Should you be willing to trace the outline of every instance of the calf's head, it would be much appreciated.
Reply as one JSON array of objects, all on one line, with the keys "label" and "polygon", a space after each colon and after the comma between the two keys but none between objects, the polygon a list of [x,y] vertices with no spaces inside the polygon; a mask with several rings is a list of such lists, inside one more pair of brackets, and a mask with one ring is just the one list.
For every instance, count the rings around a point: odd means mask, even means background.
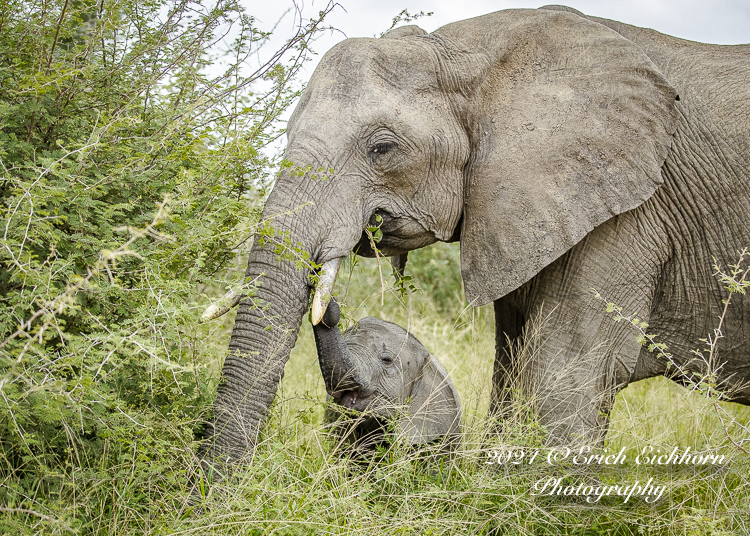
[{"label": "calf's head", "polygon": [[460,401],[457,392],[444,368],[414,336],[400,326],[377,318],[367,317],[342,334],[337,325],[340,318],[338,304],[332,299],[321,322],[314,329],[318,355],[327,390],[334,404],[325,416],[328,421],[357,417],[357,430],[351,430],[351,440],[358,440],[367,435],[369,442],[383,441],[383,424],[395,418],[397,439],[411,445],[427,444],[457,434],[461,417]]}]

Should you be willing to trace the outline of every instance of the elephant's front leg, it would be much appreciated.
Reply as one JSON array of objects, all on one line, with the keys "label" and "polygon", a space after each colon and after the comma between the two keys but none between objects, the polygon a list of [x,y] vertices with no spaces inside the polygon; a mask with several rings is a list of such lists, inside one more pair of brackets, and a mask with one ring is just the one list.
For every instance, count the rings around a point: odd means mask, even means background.
[{"label": "elephant's front leg", "polygon": [[635,313],[648,322],[656,272],[648,269],[659,264],[645,261],[633,239],[634,214],[630,213],[601,226],[521,288],[495,303],[496,327],[496,355],[492,408],[496,410],[509,402],[513,390],[524,394],[524,403],[532,403],[549,433],[549,442],[554,444],[601,443],[606,432],[608,418],[616,393],[629,382],[642,349],[634,329],[626,322],[616,322],[606,313],[602,302],[594,297],[592,287],[611,301],[621,305],[625,314]]},{"label": "elephant's front leg", "polygon": [[492,388],[489,412],[491,416],[503,418],[507,415],[512,403],[512,392],[517,383],[516,379],[519,375],[519,364],[515,359],[517,355],[516,350],[522,341],[522,335],[526,319],[518,302],[519,290],[510,295],[495,301],[494,307],[496,346],[492,380]]}]

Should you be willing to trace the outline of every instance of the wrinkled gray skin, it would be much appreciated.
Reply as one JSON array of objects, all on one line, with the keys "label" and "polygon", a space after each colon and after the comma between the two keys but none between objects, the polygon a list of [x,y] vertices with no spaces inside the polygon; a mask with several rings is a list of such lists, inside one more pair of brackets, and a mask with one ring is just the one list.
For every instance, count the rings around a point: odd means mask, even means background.
[{"label": "wrinkled gray skin", "polygon": [[[526,322],[542,309],[552,313],[550,333],[538,355],[540,409],[554,441],[602,438],[614,391],[634,381],[666,373],[666,362],[642,348],[629,325],[610,321],[590,291],[592,287],[628,312],[637,312],[682,365],[701,372],[689,353],[715,327],[725,293],[712,275],[712,256],[724,267],[735,259],[738,248],[750,245],[750,163],[750,46],[707,45],[557,9],[503,11],[448,25],[428,35],[415,27],[402,28],[381,38],[346,39],[324,55],[289,122],[286,157],[297,164],[336,170],[327,182],[288,172],[279,178],[263,214],[320,263],[346,255],[360,244],[363,228],[378,215],[383,216],[381,248],[386,255],[402,254],[438,241],[460,240],[466,299],[475,307],[494,301],[497,343],[493,398],[496,410],[509,380],[505,336],[518,339]],[[251,310],[252,299],[240,304],[212,420],[206,430],[205,459],[241,455],[253,444],[270,405],[309,302],[308,273],[276,257],[273,241],[255,242],[246,274],[249,279],[265,274],[257,296],[268,308]],[[721,342],[719,379],[725,387],[750,378],[748,347],[750,300],[737,296],[730,307]],[[737,402],[750,403],[750,390],[746,386],[734,395]]]},{"label": "wrinkled gray skin", "polygon": [[[326,412],[326,421],[340,420],[344,426],[339,426],[339,431],[349,434],[348,442],[367,447],[383,442],[383,426],[391,419],[398,417],[395,433],[397,439],[413,446],[439,441],[458,433],[461,417],[460,399],[457,392],[444,368],[415,337],[398,325],[371,317],[364,318],[342,335],[337,325],[340,319],[338,303],[332,299],[321,322],[313,328],[320,366],[329,396],[336,405],[363,414],[355,419],[353,414],[333,408]],[[351,422],[357,422],[356,427],[351,431]]]}]

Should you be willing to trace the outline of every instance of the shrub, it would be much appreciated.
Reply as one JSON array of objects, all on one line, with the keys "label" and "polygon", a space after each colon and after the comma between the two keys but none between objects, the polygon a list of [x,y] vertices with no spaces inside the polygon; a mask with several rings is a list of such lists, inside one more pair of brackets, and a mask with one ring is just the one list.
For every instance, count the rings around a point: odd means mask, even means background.
[{"label": "shrub", "polygon": [[[88,530],[109,511],[139,519],[148,486],[184,486],[184,464],[175,450],[191,443],[211,390],[208,366],[224,342],[198,325],[198,291],[220,290],[222,274],[246,243],[257,221],[273,163],[264,149],[280,135],[277,119],[299,93],[293,81],[308,52],[307,46],[331,5],[264,60],[249,61],[269,39],[237,1],[214,2],[52,0],[35,3],[12,1],[0,3],[0,367],[0,501],[7,516],[0,523],[0,532],[39,526]],[[114,509],[118,495],[136,499],[127,509]],[[74,502],[86,489],[96,491],[89,503]]]}]

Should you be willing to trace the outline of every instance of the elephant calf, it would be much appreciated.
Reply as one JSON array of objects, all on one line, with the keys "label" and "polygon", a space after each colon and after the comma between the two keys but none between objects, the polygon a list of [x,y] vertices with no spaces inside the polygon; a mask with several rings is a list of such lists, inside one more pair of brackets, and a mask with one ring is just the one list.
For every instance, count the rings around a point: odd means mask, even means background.
[{"label": "elephant calf", "polygon": [[321,323],[313,327],[319,360],[327,391],[336,406],[326,411],[326,422],[338,422],[337,430],[349,444],[366,449],[385,442],[385,428],[388,422],[396,419],[395,437],[408,445],[421,445],[457,436],[461,418],[461,408],[458,394],[445,369],[414,336],[398,325],[371,317],[360,320],[357,326],[348,330],[342,335],[337,326],[341,315],[338,305],[332,297]]}]

